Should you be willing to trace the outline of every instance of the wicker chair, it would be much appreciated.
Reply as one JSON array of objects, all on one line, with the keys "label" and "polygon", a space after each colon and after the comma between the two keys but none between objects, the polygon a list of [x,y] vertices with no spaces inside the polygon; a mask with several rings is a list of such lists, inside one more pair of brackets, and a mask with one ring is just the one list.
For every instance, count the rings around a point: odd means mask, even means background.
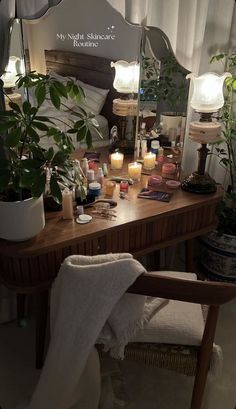
[{"label": "wicker chair", "polygon": [[[216,325],[220,306],[236,297],[236,285],[224,283],[201,281],[194,279],[184,279],[168,276],[156,272],[142,275],[136,281],[128,290],[129,293],[140,294],[155,297],[159,297],[191,303],[197,304],[200,310],[202,305],[210,306],[206,312],[206,318],[201,342],[199,346],[173,345],[171,339],[169,344],[160,344],[153,342],[132,342],[128,344],[125,350],[125,358],[168,369],[172,369],[188,375],[195,376],[195,380],[192,394],[191,409],[201,409],[205,386],[212,355]],[[186,354],[186,347],[189,352]]]}]

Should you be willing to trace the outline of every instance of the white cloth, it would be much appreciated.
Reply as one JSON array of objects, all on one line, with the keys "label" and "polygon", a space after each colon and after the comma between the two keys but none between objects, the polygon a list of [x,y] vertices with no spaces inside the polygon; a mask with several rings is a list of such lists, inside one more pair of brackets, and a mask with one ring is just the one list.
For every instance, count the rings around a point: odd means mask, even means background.
[{"label": "white cloth", "polygon": [[122,354],[122,349],[128,341],[128,335],[134,334],[136,327],[138,328],[154,314],[155,310],[160,308],[160,301],[156,304],[150,303],[145,307],[146,296],[127,295],[122,297],[126,290],[136,279],[139,275],[145,272],[144,267],[129,254],[110,254],[93,257],[81,256],[70,256],[63,263],[60,269],[59,274],[54,283],[51,296],[51,340],[45,363],[39,381],[28,409],[71,409],[78,400],[78,383],[85,366],[87,359],[100,332],[107,320],[109,331],[109,335],[107,343],[108,348],[112,347],[117,355]]}]

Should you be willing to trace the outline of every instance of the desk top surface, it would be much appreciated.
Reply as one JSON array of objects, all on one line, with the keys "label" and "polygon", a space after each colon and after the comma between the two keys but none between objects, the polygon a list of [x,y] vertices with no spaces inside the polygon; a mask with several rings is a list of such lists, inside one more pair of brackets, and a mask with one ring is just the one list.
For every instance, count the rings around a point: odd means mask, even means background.
[{"label": "desk top surface", "polygon": [[[62,212],[51,212],[46,214],[46,224],[44,230],[33,239],[23,242],[9,242],[4,240],[0,240],[0,253],[7,255],[20,255],[24,257],[31,255],[37,255],[66,245],[71,245],[79,240],[101,236],[103,232],[107,234],[111,229],[121,229],[130,224],[140,223],[150,221],[168,215],[172,215],[176,214],[176,217],[194,208],[198,208],[202,206],[212,205],[219,201],[222,196],[222,188],[219,187],[216,193],[207,195],[198,195],[185,192],[180,189],[176,190],[171,190],[161,185],[158,190],[174,193],[169,203],[151,200],[136,198],[142,187],[146,187],[148,176],[142,174],[141,181],[129,187],[127,199],[123,199],[119,198],[119,185],[117,182],[113,200],[117,201],[117,207],[115,207],[117,217],[110,220],[95,217],[87,224],[78,224],[73,220],[62,220]],[[122,172],[116,175],[127,177],[127,163],[125,163]],[[88,208],[85,212],[91,214],[92,208]],[[103,193],[100,198],[104,198]]]}]

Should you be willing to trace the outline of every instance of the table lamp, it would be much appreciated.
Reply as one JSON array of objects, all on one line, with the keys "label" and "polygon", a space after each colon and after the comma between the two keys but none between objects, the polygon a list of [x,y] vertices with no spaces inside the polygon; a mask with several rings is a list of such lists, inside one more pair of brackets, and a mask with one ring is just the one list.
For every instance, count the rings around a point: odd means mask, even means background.
[{"label": "table lamp", "polygon": [[189,136],[190,139],[201,144],[201,146],[198,150],[199,154],[198,169],[186,178],[183,181],[181,185],[182,189],[193,193],[204,194],[213,193],[217,190],[216,183],[205,170],[207,156],[210,150],[207,148],[207,144],[214,143],[221,140],[220,131],[221,133],[221,123],[212,118],[212,114],[218,111],[224,104],[223,86],[225,78],[232,76],[227,72],[221,75],[210,72],[197,77],[193,72],[185,77],[193,81],[193,95],[191,101],[191,106],[200,116],[199,121],[192,122],[190,123]]},{"label": "table lamp", "polygon": [[6,110],[10,110],[9,103],[11,101],[16,103],[20,106],[22,102],[21,98],[21,94],[15,92],[15,84],[18,78],[17,75],[20,73],[21,69],[21,62],[20,58],[14,56],[10,56],[9,61],[4,74],[2,75],[1,79],[2,79],[4,83],[5,101],[5,106]]},{"label": "table lamp", "polygon": [[111,62],[111,67],[115,67],[115,78],[113,84],[114,88],[121,94],[121,97],[113,100],[113,113],[121,118],[120,123],[120,149],[129,151],[129,146],[134,145],[134,144],[126,139],[127,116],[137,117],[137,95],[139,87],[139,64],[135,61],[129,63],[123,60],[120,60],[116,62]]}]

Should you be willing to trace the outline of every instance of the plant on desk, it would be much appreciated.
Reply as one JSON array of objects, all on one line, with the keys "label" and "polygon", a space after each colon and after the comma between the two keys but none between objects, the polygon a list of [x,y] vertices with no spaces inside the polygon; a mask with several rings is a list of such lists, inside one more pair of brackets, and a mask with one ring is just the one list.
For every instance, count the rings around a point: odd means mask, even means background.
[{"label": "plant on desk", "polygon": [[231,280],[236,280],[236,114],[234,108],[236,93],[236,50],[229,54],[223,53],[213,56],[211,62],[219,61],[223,62],[226,68],[225,71],[230,72],[232,76],[225,79],[225,102],[221,112],[222,132],[222,141],[215,145],[215,153],[219,159],[219,164],[226,170],[226,175],[229,179],[229,184],[222,200],[217,207],[218,226],[217,230],[203,237],[203,245],[202,263],[204,267],[204,271],[209,274],[211,278],[221,278],[223,276]]},{"label": "plant on desk", "polygon": [[[32,92],[36,103],[32,104],[28,100],[23,103],[22,108],[14,102],[9,103],[10,111],[0,111],[0,132],[3,137],[5,156],[0,165],[0,190],[1,224],[0,237],[15,240],[27,239],[38,233],[44,226],[43,201],[42,195],[49,189],[52,196],[59,204],[62,199],[61,189],[66,185],[74,184],[70,177],[73,166],[70,156],[75,148],[73,144],[72,136],[76,135],[77,141],[85,140],[89,148],[92,144],[91,127],[100,135],[93,113],[87,114],[79,105],[80,101],[84,96],[83,89],[72,80],[64,84],[52,76],[31,72],[24,76],[20,76],[17,82],[18,88],[24,87]],[[40,108],[47,99],[58,111],[63,105],[74,116],[74,120],[70,118],[66,123],[59,119],[40,114]],[[40,142],[43,137],[47,137],[53,142],[55,147],[44,148]],[[76,112],[66,106],[67,98],[72,98],[78,105]],[[63,122],[67,130],[61,131],[58,126],[58,121]],[[12,216],[8,222],[6,218],[12,208]],[[13,226],[16,222],[20,224],[13,233]],[[36,212],[36,216],[32,217],[30,212],[33,208]],[[26,222],[21,218],[26,215]],[[26,232],[20,231],[25,228]]]}]

